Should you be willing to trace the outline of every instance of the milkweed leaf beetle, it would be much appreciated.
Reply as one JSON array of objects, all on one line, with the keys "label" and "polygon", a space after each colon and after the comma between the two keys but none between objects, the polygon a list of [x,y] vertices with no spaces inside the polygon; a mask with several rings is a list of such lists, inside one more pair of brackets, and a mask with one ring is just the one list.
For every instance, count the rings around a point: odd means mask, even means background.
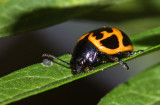
[{"label": "milkweed leaf beetle", "polygon": [[133,52],[133,46],[130,39],[129,38],[124,32],[116,28],[110,27],[103,27],[89,32],[84,35],[78,40],[76,45],[73,51],[72,57],[70,61],[70,63],[68,63],[52,55],[48,54],[43,54],[43,57],[49,57],[47,58],[57,59],[69,65],[70,65],[73,74],[77,74],[79,73],[86,72],[86,68],[90,69],[88,70],[89,72],[93,70],[94,67],[98,65],[98,64],[109,60],[117,62],[122,65],[123,68],[129,69],[128,65],[124,62],[119,59],[123,57],[128,57],[132,55],[136,54],[143,51],[144,50],[141,50]]}]

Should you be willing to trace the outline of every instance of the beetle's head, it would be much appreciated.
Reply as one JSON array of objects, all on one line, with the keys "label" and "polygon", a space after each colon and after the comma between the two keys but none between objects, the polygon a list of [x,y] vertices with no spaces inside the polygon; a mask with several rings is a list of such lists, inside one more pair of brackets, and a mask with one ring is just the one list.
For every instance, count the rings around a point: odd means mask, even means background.
[{"label": "beetle's head", "polygon": [[71,60],[70,64],[71,64],[72,73],[75,74],[82,73],[80,72],[85,72],[86,64],[86,60],[82,58],[76,58],[78,59]]}]

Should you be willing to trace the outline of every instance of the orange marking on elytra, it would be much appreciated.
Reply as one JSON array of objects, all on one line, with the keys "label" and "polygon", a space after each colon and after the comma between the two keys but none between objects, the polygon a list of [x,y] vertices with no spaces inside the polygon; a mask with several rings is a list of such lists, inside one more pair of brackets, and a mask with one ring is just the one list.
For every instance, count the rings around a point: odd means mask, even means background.
[{"label": "orange marking on elytra", "polygon": [[[121,31],[115,28],[112,28],[113,32],[111,33],[106,32],[108,31],[104,31],[100,32],[104,35],[103,36],[102,38],[97,40],[95,35],[94,37],[93,35],[92,37],[93,33],[90,34],[88,38],[88,40],[94,44],[99,50],[99,51],[112,55],[117,54],[119,52],[129,51],[133,51],[133,46],[132,45],[124,46],[123,43],[123,37]],[[104,46],[100,43],[100,41],[105,39],[113,35],[114,34],[117,36],[119,44],[119,47],[114,49],[111,49]]]}]

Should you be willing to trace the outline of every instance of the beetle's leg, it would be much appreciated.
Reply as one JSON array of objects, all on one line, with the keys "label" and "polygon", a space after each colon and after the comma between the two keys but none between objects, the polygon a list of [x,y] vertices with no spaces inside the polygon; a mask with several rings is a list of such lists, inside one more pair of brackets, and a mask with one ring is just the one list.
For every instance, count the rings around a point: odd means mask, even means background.
[{"label": "beetle's leg", "polygon": [[85,68],[81,71],[84,73],[86,73],[86,68]]},{"label": "beetle's leg", "polygon": [[124,54],[124,56],[129,57],[133,55],[137,54],[141,52],[144,52],[144,50],[137,50],[139,51],[135,51],[131,52],[132,51],[121,52],[118,54]]},{"label": "beetle's leg", "polygon": [[129,56],[134,55],[145,51],[143,50],[137,50],[139,51],[134,51],[129,54],[131,55]]},{"label": "beetle's leg", "polygon": [[88,70],[89,68],[88,72],[92,72],[94,67],[92,66],[88,66]]},{"label": "beetle's leg", "polygon": [[107,55],[109,59],[111,59],[113,61],[117,62],[122,65],[122,66],[128,70],[129,68],[127,64],[127,63],[124,62],[119,59],[118,57],[110,55]]}]

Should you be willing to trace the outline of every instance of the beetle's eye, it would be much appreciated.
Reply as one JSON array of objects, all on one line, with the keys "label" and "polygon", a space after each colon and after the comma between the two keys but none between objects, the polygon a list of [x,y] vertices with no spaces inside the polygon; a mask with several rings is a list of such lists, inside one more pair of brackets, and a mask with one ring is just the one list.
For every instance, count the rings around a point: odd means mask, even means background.
[{"label": "beetle's eye", "polygon": [[76,62],[76,63],[78,66],[82,66],[84,63],[83,59],[78,59]]},{"label": "beetle's eye", "polygon": [[83,65],[84,63],[83,59],[80,59],[80,64]]}]

